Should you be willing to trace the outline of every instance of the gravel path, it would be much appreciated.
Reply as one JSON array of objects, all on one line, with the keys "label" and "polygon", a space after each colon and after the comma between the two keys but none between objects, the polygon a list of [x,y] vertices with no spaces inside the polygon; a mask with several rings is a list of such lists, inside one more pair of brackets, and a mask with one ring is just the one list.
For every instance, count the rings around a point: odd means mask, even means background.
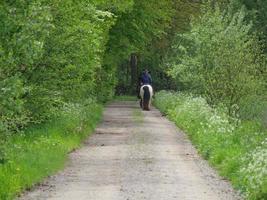
[{"label": "gravel path", "polygon": [[115,102],[108,105],[104,113],[103,121],[98,127],[95,134],[90,137],[85,143],[84,147],[70,154],[70,160],[64,170],[56,175],[49,178],[31,191],[24,194],[19,200],[42,200],[46,199],[57,200],[167,200],[175,199],[184,200],[229,200],[240,199],[227,181],[221,179],[208,165],[204,160],[200,158],[184,133],[178,130],[175,125],[162,116],[159,111],[154,108],[150,111],[140,111],[137,102],[131,102]]}]

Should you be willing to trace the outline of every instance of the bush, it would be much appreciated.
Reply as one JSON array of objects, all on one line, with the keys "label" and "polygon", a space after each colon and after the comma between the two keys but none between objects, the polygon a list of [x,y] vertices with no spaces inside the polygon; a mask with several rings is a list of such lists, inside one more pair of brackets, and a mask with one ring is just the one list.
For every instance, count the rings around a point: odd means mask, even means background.
[{"label": "bush", "polygon": [[244,188],[246,192],[247,197],[253,199],[266,199],[267,197],[267,172],[266,168],[267,168],[266,164],[267,156],[267,138],[265,138],[265,139],[262,143],[262,144],[249,154],[243,159],[243,163],[247,166],[241,169],[242,174],[244,174],[243,179],[247,187],[248,188]]},{"label": "bush", "polygon": [[[178,34],[172,48],[173,55],[166,60],[170,68],[169,75],[187,85],[192,91],[205,97],[208,102],[217,105],[222,103],[228,108],[228,114],[234,116],[239,109],[239,107],[244,105],[243,99],[253,98],[255,99],[265,97],[265,79],[264,74],[266,71],[266,59],[263,53],[257,34],[252,32],[252,25],[246,21],[247,13],[244,7],[236,11],[230,6],[223,10],[219,5],[211,6],[209,4],[201,10],[203,14],[198,18],[194,19],[191,24],[191,30],[183,34]],[[244,114],[244,112],[239,113]]]},{"label": "bush", "polygon": [[[0,130],[6,129],[7,132],[21,129],[30,123],[39,123],[51,119],[55,110],[59,108],[65,103],[75,103],[83,101],[89,98],[98,98],[104,101],[112,95],[115,81],[112,79],[99,79],[97,73],[100,69],[106,76],[106,71],[113,77],[115,70],[111,71],[102,65],[108,39],[109,30],[115,21],[114,15],[110,12],[96,9],[97,2],[65,0],[60,2],[46,0],[42,1],[33,0],[25,1],[16,0],[12,1],[4,0],[0,2],[0,23],[1,27],[6,27],[0,29],[0,88],[1,92],[0,101]],[[105,85],[101,85],[100,82],[105,82]]]},{"label": "bush", "polygon": [[17,77],[10,77],[12,78],[7,78],[1,81],[0,82],[0,87],[1,91],[0,102],[1,102],[0,107],[0,119],[1,127],[2,131],[7,130],[17,130],[18,127],[23,127],[29,122],[29,118],[28,113],[24,106],[25,102],[22,98],[26,91],[21,80]]},{"label": "bush", "polygon": [[218,108],[213,108],[208,104],[204,98],[182,93],[162,91],[156,94],[155,105],[188,134],[192,141],[204,158],[205,158],[214,166],[218,169],[221,175],[231,180],[234,186],[243,191],[247,198],[253,200],[266,198],[266,174],[267,168],[266,149],[267,151],[266,139],[267,131],[261,127],[260,122],[250,121],[240,121],[239,119],[228,116],[226,110],[222,106]]}]

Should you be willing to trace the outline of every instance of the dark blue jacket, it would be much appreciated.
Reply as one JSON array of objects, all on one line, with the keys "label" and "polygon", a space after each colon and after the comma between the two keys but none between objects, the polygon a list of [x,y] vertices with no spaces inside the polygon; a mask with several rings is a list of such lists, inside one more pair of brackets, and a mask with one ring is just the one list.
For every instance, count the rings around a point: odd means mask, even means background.
[{"label": "dark blue jacket", "polygon": [[152,82],[150,75],[148,74],[143,73],[141,77],[141,80],[143,84],[150,84],[151,86]]}]

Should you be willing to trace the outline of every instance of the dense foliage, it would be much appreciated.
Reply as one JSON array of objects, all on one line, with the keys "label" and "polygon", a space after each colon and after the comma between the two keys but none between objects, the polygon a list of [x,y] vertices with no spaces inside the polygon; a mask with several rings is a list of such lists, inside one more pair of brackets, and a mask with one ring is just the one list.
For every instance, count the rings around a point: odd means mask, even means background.
[{"label": "dense foliage", "polygon": [[131,1],[115,1],[85,0],[77,2],[72,0],[56,1],[47,0],[39,1],[34,0],[26,1],[18,1],[2,1],[0,5],[1,16],[0,21],[0,83],[1,91],[0,127],[1,133],[19,130],[31,123],[38,123],[48,120],[56,110],[61,108],[64,103],[73,102],[82,102],[88,98],[104,102],[113,96],[117,80],[117,68],[129,60],[129,56],[133,53],[141,53],[145,51],[147,46],[165,34],[165,30],[171,22],[173,0],[168,0],[159,2],[154,0],[144,1],[139,0]]},{"label": "dense foliage", "polygon": [[[179,2],[168,0],[159,2],[154,0],[144,1],[139,0],[131,1],[113,1],[85,0],[77,2],[72,0],[56,1],[47,0],[39,1],[34,0],[26,1],[18,1],[2,1],[0,5],[0,86],[1,90],[0,101],[0,135],[5,138],[8,133],[18,131],[32,123],[39,123],[51,119],[54,113],[61,109],[64,103],[80,103],[89,98],[104,102],[112,97],[118,80],[125,85],[120,87],[130,88],[132,92],[136,87],[120,80],[129,80],[124,69],[120,68],[128,65],[130,55],[134,53],[140,55],[149,50],[149,46],[164,37],[171,26],[172,18],[175,13],[174,7]],[[166,74],[158,70],[158,74]]]},{"label": "dense foliage", "polygon": [[218,6],[211,8],[208,6],[203,9],[204,15],[194,20],[191,24],[191,30],[183,34],[178,34],[173,45],[171,55],[167,58],[167,63],[170,68],[169,73],[172,77],[182,82],[185,87],[195,93],[202,94],[210,103],[218,105],[222,103],[227,106],[229,115],[236,114],[237,111],[243,114],[242,110],[250,103],[258,104],[260,99],[266,98],[266,57],[263,52],[257,36],[252,33],[252,23],[248,24],[245,19],[246,15],[244,7],[235,12],[232,6],[223,10]]},{"label": "dense foliage", "polygon": [[95,98],[98,90],[101,90],[106,99],[110,93],[110,88],[101,88],[97,83],[103,81],[97,74],[100,69],[110,26],[114,23],[114,18],[111,13],[98,10],[86,1],[75,2],[70,0],[62,1],[2,1],[0,8],[1,17],[0,42],[1,55],[0,66],[1,105],[0,118],[2,131],[13,130],[23,127],[31,122],[37,123],[49,119],[54,111],[62,106],[64,102],[80,102],[87,98]]},{"label": "dense foliage", "polygon": [[181,128],[187,133],[202,155],[213,165],[218,169],[221,175],[231,180],[234,186],[242,190],[248,199],[266,199],[267,195],[267,182],[266,178],[267,174],[267,140],[266,136],[267,132],[256,122],[241,122],[238,118],[229,117],[225,109],[221,108],[214,109],[208,104],[204,98],[181,93],[174,93],[163,91],[156,94],[155,103],[158,108],[163,112]]},{"label": "dense foliage", "polygon": [[[117,93],[131,93],[135,90],[135,86],[133,86],[131,81],[133,72],[130,66],[129,57],[126,52],[133,52],[137,57],[138,66],[136,70],[137,72],[136,76],[140,75],[143,70],[147,69],[151,71],[153,82],[153,86],[156,90],[165,89],[177,89],[177,84],[168,76],[167,76],[164,62],[164,58],[170,47],[173,39],[177,32],[184,32],[190,29],[188,25],[192,16],[198,15],[200,6],[199,1],[168,0],[166,1],[145,1],[134,8],[133,12],[124,16],[120,20],[119,26],[114,26],[114,32],[120,34],[120,39],[115,42],[120,50],[121,54],[126,55],[126,57],[118,63],[118,79]],[[126,32],[121,32],[120,29],[129,30]]]}]

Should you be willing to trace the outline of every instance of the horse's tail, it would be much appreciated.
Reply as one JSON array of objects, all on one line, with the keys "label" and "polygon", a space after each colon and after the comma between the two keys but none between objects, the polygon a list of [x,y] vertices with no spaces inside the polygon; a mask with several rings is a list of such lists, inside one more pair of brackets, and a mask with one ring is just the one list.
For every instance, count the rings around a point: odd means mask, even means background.
[{"label": "horse's tail", "polygon": [[143,88],[144,92],[143,101],[143,109],[145,110],[149,110],[149,106],[150,96],[151,98],[149,88],[148,86],[144,86]]}]

